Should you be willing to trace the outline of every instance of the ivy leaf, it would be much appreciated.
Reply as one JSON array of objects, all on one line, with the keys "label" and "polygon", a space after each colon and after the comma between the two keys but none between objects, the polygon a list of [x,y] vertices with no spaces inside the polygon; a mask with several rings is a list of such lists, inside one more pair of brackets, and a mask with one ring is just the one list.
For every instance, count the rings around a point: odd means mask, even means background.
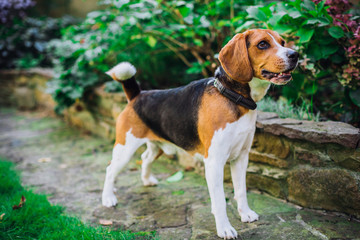
[{"label": "ivy leaf", "polygon": [[314,33],[315,29],[312,29],[302,28],[296,33],[297,34],[295,35],[300,37],[299,42],[300,43],[304,43],[309,42],[312,37]]},{"label": "ivy leaf", "polygon": [[343,37],[344,35],[344,33],[341,27],[337,26],[333,26],[335,27],[331,27],[328,31],[329,33],[332,37],[337,39]]},{"label": "ivy leaf", "polygon": [[253,6],[251,7],[246,10],[248,13],[250,17],[255,18],[255,19],[261,21],[265,21],[263,22],[267,21],[267,17],[265,13],[262,10],[255,6]]}]

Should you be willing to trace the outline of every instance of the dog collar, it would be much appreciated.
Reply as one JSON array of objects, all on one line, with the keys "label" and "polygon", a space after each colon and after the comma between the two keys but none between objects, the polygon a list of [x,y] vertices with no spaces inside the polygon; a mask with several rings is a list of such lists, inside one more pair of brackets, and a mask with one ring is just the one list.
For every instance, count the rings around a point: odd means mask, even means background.
[{"label": "dog collar", "polygon": [[255,110],[257,108],[257,104],[251,99],[246,98],[240,94],[230,89],[229,89],[222,85],[220,81],[216,78],[215,77],[213,84],[219,91],[221,94],[229,99],[233,102],[237,104],[247,108],[251,110]]}]

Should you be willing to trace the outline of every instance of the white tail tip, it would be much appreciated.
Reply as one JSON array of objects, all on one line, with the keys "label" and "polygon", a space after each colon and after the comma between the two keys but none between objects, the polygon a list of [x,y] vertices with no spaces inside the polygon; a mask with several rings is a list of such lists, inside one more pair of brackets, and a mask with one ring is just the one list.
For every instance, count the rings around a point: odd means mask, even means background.
[{"label": "white tail tip", "polygon": [[110,76],[115,80],[122,81],[129,79],[135,75],[136,73],[136,69],[133,65],[128,62],[121,62],[105,73]]}]

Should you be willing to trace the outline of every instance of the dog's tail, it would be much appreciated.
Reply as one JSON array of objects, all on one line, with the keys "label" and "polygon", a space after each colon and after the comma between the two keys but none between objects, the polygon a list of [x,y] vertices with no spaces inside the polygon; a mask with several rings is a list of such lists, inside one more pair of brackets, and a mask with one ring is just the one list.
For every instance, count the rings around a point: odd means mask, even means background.
[{"label": "dog's tail", "polygon": [[128,101],[132,100],[134,98],[141,92],[139,84],[135,81],[136,68],[133,65],[128,62],[121,62],[105,73],[110,76],[115,80],[121,83],[122,85]]}]

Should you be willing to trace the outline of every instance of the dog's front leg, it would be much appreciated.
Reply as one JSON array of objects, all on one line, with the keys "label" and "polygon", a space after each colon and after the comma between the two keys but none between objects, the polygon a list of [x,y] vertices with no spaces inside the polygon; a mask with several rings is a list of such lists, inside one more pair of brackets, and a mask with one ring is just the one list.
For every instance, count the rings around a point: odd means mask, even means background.
[{"label": "dog's front leg", "polygon": [[247,199],[246,184],[246,171],[248,164],[249,150],[243,149],[240,154],[238,158],[230,163],[231,165],[231,172],[234,189],[235,195],[235,199],[238,205],[238,211],[242,222],[252,222],[258,220],[259,216],[253,211],[249,208]]},{"label": "dog's front leg", "polygon": [[237,238],[237,233],[235,229],[231,225],[227,216],[226,209],[226,204],[223,184],[223,180],[224,164],[227,160],[223,161],[214,157],[208,157],[205,161],[205,173],[208,187],[211,200],[211,211],[215,218],[217,233],[218,236],[225,239],[233,239]]}]

